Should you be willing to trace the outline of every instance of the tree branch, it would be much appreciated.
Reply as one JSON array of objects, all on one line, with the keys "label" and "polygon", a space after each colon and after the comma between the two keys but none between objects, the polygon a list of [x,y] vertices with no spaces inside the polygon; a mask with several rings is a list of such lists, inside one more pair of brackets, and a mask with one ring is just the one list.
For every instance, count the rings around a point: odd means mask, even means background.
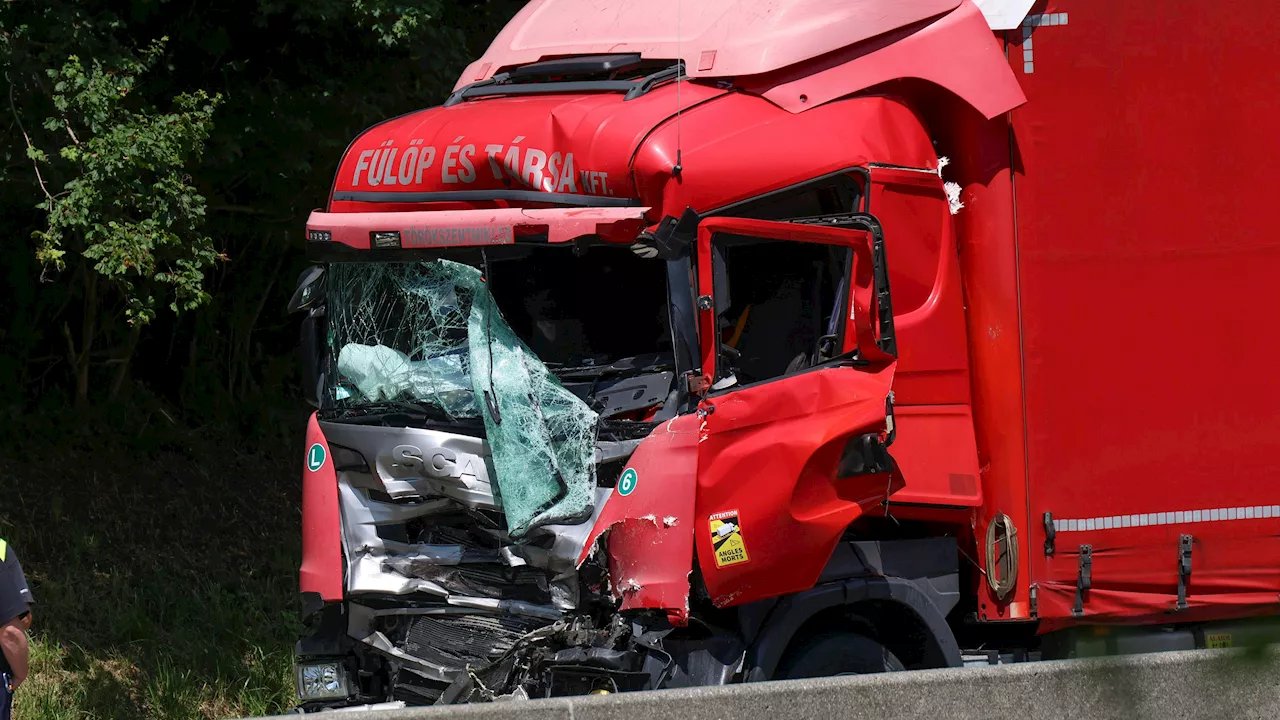
[{"label": "tree branch", "polygon": [[78,355],[70,327],[68,323],[64,321],[62,328],[62,333],[65,339],[67,348],[67,359],[74,369],[78,363]]},{"label": "tree branch", "polygon": [[[14,84],[6,72],[5,77],[9,85],[9,103],[16,123],[25,140],[28,149],[34,149],[34,145],[21,122],[14,97]],[[32,164],[41,189],[50,203],[50,210],[52,210],[53,195],[48,190],[39,168],[38,161],[32,158]]]}]

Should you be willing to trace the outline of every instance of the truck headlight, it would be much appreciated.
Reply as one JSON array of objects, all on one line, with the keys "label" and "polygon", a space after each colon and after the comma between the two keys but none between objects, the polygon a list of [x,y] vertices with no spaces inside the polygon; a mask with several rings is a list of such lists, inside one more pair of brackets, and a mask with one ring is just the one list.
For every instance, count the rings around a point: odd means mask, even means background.
[{"label": "truck headlight", "polygon": [[303,702],[315,700],[343,699],[351,695],[348,675],[341,661],[296,664],[295,669],[298,699]]}]

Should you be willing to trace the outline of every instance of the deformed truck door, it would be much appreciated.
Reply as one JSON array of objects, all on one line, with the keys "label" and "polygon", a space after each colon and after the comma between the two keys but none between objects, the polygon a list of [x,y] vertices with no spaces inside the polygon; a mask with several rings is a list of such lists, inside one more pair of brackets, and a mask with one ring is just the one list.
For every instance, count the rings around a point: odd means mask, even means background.
[{"label": "deformed truck door", "polygon": [[[701,223],[698,236],[698,307],[704,371],[714,384],[700,404],[695,540],[698,565],[712,601],[723,608],[813,587],[843,532],[859,515],[883,512],[882,503],[903,484],[886,447],[892,440],[891,388],[896,361],[880,224],[870,215],[858,215],[834,225],[709,218]],[[792,361],[778,363],[798,349]]]}]

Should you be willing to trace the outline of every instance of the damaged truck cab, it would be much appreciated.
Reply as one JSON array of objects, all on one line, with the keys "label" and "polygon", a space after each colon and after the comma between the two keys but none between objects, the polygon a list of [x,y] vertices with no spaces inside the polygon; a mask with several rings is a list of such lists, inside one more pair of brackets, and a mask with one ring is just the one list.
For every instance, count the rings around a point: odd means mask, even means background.
[{"label": "damaged truck cab", "polygon": [[[318,408],[307,429],[301,585],[309,630],[298,646],[298,685],[304,708],[397,702],[415,704],[595,693],[958,664],[960,652],[944,618],[960,598],[954,537],[885,539],[852,528],[888,514],[888,500],[905,485],[894,458],[896,385],[910,385],[911,405],[965,403],[969,386],[951,218],[938,156],[920,115],[889,81],[921,76],[993,116],[1022,98],[981,13],[969,2],[918,3],[886,16],[876,1],[829,8],[813,0],[793,0],[778,19],[741,25],[742,2],[712,3],[692,37],[650,45],[564,34],[555,18],[584,11],[571,1],[548,0],[526,6],[442,106],[382,122],[355,139],[341,160],[327,206],[307,222],[308,252],[317,265],[303,276],[290,309],[303,312],[303,373]],[[922,49],[959,44],[986,73],[982,80],[958,76],[945,64],[897,68]],[[972,429],[952,468],[974,473]],[[618,3],[640,27],[647,3]],[[826,28],[799,21],[817,12],[831,16]]]},{"label": "damaged truck cab", "polygon": [[[304,452],[302,598],[307,629],[296,650],[301,707],[472,702],[962,665],[981,646],[980,661],[1076,653],[1069,628],[1107,623],[1134,626],[1099,642],[1129,649],[1205,646],[1211,622],[1273,613],[1280,582],[1280,499],[1268,483],[1271,433],[1224,428],[1276,428],[1280,393],[1262,353],[1235,353],[1235,343],[1203,343],[1201,365],[1149,350],[1213,327],[1222,337],[1249,338],[1248,318],[1196,298],[1231,298],[1231,308],[1267,307],[1277,263],[1243,228],[1186,232],[1183,211],[1229,191],[1231,173],[1146,172],[1141,187],[1124,185],[1111,157],[1174,158],[1146,127],[1198,132],[1234,94],[1164,112],[1083,75],[1133,46],[1107,14],[1130,12],[1096,0],[1062,0],[1073,12],[1028,15],[1030,0],[709,0],[681,5],[677,0],[532,0],[507,26],[441,105],[385,121],[357,136],[340,160],[328,202],[307,221],[308,269],[290,305],[302,315],[302,378],[314,404]],[[1144,113],[1151,122],[1111,143],[1072,131],[1114,107],[1113,124]],[[1203,71],[1182,47],[1160,56],[1159,79]],[[1080,207],[1108,208],[1107,223],[1083,223]],[[1214,86],[1204,81],[1161,91],[1172,98]],[[1257,397],[1249,416],[1222,398]],[[1225,138],[1269,127],[1241,122]],[[1194,367],[1231,369],[1208,379]],[[1214,45],[1215,57],[1248,50]],[[1234,467],[1230,484],[1211,473]],[[1190,437],[1218,438],[1196,450]]]}]

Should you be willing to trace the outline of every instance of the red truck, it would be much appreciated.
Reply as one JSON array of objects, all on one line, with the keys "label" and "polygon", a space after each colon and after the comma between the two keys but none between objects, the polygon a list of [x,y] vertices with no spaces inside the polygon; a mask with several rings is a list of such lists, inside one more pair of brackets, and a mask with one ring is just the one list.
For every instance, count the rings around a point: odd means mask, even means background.
[{"label": "red truck", "polygon": [[290,305],[303,316],[303,373],[317,408],[306,434],[301,587],[307,629],[296,650],[302,709],[383,703],[431,704],[594,693],[1237,644],[1280,609],[1280,485],[1275,480],[1280,381],[1274,371],[1280,247],[1273,211],[1280,105],[1270,73],[1280,53],[1262,29],[1280,9],[1232,0],[1208,5],[1086,0],[699,0],[532,0],[468,69],[443,105],[385,121],[357,136],[341,159],[327,205],[307,221],[309,268]]}]

